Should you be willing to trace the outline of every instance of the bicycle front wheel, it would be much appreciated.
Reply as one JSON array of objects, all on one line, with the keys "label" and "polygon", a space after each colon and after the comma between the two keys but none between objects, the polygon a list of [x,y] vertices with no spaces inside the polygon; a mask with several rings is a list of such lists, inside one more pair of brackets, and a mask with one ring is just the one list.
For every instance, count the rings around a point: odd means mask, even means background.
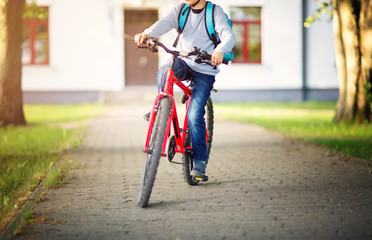
[{"label": "bicycle front wheel", "polygon": [[171,110],[171,104],[169,98],[163,98],[160,103],[156,114],[154,123],[146,155],[146,161],[143,173],[139,192],[139,196],[138,205],[143,208],[147,206],[151,195],[152,189],[154,184],[159,163],[162,153],[162,148],[164,140],[167,124],[168,118],[170,114]]},{"label": "bicycle front wheel", "polygon": [[[211,151],[213,135],[214,123],[214,118],[213,103],[211,98],[207,99],[207,104],[205,108],[205,114],[206,130],[208,135],[207,150],[208,157],[207,162],[208,163],[209,156]],[[182,158],[183,173],[186,183],[192,186],[196,185],[200,182],[199,181],[194,179],[190,174],[190,173],[193,168],[194,164],[191,157],[192,153],[190,151],[186,151]],[[186,135],[185,142],[184,144],[185,148],[192,146],[191,139],[189,131]]]}]

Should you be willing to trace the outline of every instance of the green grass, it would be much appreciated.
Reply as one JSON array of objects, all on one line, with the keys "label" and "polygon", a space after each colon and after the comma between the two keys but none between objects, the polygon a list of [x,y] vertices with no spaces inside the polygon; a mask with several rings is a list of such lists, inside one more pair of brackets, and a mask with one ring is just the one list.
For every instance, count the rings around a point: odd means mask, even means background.
[{"label": "green grass", "polygon": [[[101,113],[102,109],[100,105],[94,104],[84,104],[80,105],[24,105],[24,112],[28,125],[21,127],[9,127],[0,129],[0,230],[3,229],[37,186],[50,170],[52,165],[59,160],[63,151],[72,147],[77,147],[81,142],[83,126],[88,119]],[[50,176],[57,180],[59,176]],[[62,174],[52,172],[51,175]]]},{"label": "green grass", "polygon": [[228,104],[215,104],[216,116],[229,120],[251,123],[280,132],[289,137],[306,141],[325,146],[332,151],[336,151],[353,156],[372,160],[372,124],[367,125],[337,124],[332,122],[336,102],[307,102],[305,103],[250,103]]}]

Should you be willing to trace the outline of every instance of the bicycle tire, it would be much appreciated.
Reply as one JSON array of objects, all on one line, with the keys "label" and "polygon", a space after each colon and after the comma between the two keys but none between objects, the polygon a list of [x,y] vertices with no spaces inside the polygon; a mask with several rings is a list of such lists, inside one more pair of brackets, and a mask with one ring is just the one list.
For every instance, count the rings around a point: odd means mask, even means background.
[{"label": "bicycle tire", "polygon": [[[207,144],[207,153],[208,155],[207,164],[208,162],[211,151],[213,137],[214,123],[214,117],[213,102],[211,98],[209,98],[206,105],[205,110],[205,117],[206,127],[208,134],[209,138]],[[186,151],[182,158],[182,165],[184,178],[187,184],[193,186],[197,185],[200,181],[193,179],[193,178],[190,174],[190,173],[193,168],[194,163],[193,163],[191,155],[191,153],[192,152]],[[185,142],[184,144],[185,148],[191,146],[191,139],[189,131],[186,135]]]},{"label": "bicycle tire", "polygon": [[140,188],[139,193],[138,206],[143,208],[147,207],[152,191],[156,176],[159,163],[162,153],[162,148],[169,115],[171,111],[171,104],[169,98],[163,98],[160,102],[153,127],[151,136],[146,156],[146,161],[142,176]]},{"label": "bicycle tire", "polygon": [[208,159],[207,157],[207,162],[208,164],[210,154],[211,152],[213,138],[214,122],[214,115],[213,102],[211,98],[210,97],[207,101],[207,104],[205,108],[206,113],[205,116],[206,126],[208,134],[209,140],[208,138],[207,149],[207,153]]}]

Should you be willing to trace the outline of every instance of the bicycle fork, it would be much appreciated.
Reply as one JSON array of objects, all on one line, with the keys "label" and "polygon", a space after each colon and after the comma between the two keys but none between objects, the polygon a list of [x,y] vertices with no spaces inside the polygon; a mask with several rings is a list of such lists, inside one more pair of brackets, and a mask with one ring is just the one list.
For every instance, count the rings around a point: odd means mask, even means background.
[{"label": "bicycle fork", "polygon": [[152,134],[154,130],[155,121],[158,113],[158,109],[160,105],[161,100],[165,98],[170,98],[171,105],[171,109],[170,114],[168,118],[166,129],[163,142],[162,151],[162,157],[166,156],[165,152],[168,138],[170,136],[170,132],[172,123],[173,123],[175,129],[176,137],[176,152],[180,152],[184,153],[185,152],[183,146],[182,148],[182,143],[184,139],[179,137],[179,126],[177,116],[176,107],[175,105],[173,96],[162,94],[160,94],[156,99],[153,105],[153,107],[150,115],[149,124],[146,141],[145,146],[143,152],[146,153],[151,153],[151,149],[149,149],[149,144],[151,137]]}]

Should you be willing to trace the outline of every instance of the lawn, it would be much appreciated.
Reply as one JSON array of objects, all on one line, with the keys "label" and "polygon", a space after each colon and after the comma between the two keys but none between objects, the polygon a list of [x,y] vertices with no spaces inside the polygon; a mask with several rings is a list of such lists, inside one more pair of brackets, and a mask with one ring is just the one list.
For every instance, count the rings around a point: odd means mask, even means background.
[{"label": "lawn", "polygon": [[332,122],[336,102],[316,102],[294,103],[285,102],[287,103],[235,103],[215,104],[215,115],[224,119],[255,124],[280,132],[289,137],[325,146],[332,151],[337,151],[352,156],[364,158],[372,161],[372,124],[361,125],[345,124],[336,124]]},{"label": "lawn", "polygon": [[1,231],[14,216],[33,191],[44,178],[54,164],[60,159],[63,152],[68,149],[79,146],[82,140],[84,127],[86,123],[91,117],[96,116],[102,112],[103,108],[97,104],[83,104],[81,105],[24,105],[24,111],[25,117],[28,123],[28,126],[0,128],[0,229]]}]

